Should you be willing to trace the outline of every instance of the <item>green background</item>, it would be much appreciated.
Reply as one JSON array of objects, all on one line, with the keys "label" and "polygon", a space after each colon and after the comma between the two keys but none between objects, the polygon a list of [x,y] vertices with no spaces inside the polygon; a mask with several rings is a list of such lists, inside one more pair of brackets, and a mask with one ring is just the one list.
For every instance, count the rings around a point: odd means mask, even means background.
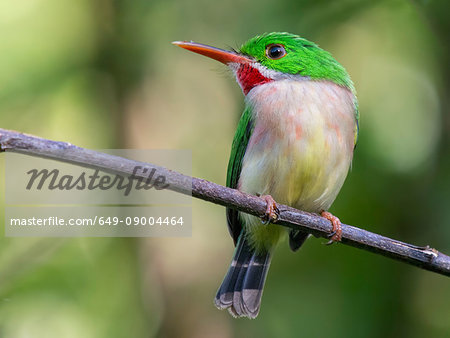
[{"label": "green background", "polygon": [[[418,245],[429,245],[450,254],[450,132],[449,95],[450,86],[448,1],[289,0],[205,1],[28,0],[0,2],[0,126],[94,149],[117,148],[159,148],[192,149],[193,175],[224,184],[230,144],[244,102],[239,88],[223,66],[170,45],[173,40],[192,40],[222,47],[236,47],[254,35],[271,31],[290,31],[314,41],[334,55],[349,70],[358,92],[361,116],[360,137],[351,172],[331,211],[347,223]],[[0,337],[254,337],[450,337],[450,279],[344,245],[323,246],[324,239],[310,239],[296,255],[289,251],[285,242],[279,246],[269,273],[259,317],[254,321],[232,319],[227,313],[216,310],[212,300],[228,266],[233,250],[222,207],[197,200],[193,202],[193,237],[185,239],[76,238],[72,239],[0,238]]]}]

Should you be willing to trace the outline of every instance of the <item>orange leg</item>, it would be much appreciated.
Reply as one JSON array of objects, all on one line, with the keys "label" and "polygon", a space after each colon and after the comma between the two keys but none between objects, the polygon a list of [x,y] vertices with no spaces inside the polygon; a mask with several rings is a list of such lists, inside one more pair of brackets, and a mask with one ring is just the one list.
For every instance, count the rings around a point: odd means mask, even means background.
[{"label": "orange leg", "polygon": [[276,222],[279,216],[279,211],[276,204],[275,200],[269,195],[263,195],[259,197],[263,198],[266,202],[267,206],[265,215],[262,217],[263,223],[268,224],[266,223],[272,222],[272,223]]},{"label": "orange leg", "polygon": [[321,216],[329,220],[332,224],[332,232],[329,236],[330,238],[329,242],[325,243],[328,245],[333,243],[341,241],[342,237],[342,231],[340,219],[326,211],[321,211]]}]

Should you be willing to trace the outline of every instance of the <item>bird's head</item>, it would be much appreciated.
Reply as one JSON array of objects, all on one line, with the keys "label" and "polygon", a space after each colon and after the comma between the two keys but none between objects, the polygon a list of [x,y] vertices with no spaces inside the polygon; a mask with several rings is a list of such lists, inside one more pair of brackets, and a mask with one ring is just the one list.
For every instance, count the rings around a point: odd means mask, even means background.
[{"label": "bird's head", "polygon": [[254,87],[273,81],[288,79],[303,81],[308,80],[328,80],[353,91],[353,85],[345,69],[326,51],[320,48],[316,44],[296,35],[285,33],[267,33],[250,39],[240,47],[239,51],[229,51],[193,42],[177,41],[172,43],[186,49],[204,55],[228,65],[235,72],[237,80],[245,95]]}]

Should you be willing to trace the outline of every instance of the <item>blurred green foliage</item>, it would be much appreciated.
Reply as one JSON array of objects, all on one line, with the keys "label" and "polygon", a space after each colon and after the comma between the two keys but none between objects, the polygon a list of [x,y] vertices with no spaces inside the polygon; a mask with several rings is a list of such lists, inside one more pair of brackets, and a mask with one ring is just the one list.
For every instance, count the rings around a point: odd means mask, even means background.
[{"label": "blurred green foliage", "polygon": [[[366,0],[302,0],[209,2],[202,0],[183,1],[33,0],[16,2],[0,2],[0,111],[1,127],[14,129],[91,148],[190,148],[193,152],[193,174],[223,184],[232,136],[244,102],[240,90],[223,68],[208,60],[170,46],[172,40],[193,40],[223,47],[237,47],[248,38],[267,31],[289,31],[313,40],[329,51],[348,69],[358,90],[361,116],[361,133],[351,173],[332,209],[344,222],[419,245],[429,244],[444,252],[450,253],[450,128],[449,95],[450,85],[449,2],[441,0],[389,0],[375,2]],[[228,265],[233,248],[225,225],[224,208],[194,200],[192,239],[134,239],[112,238],[49,239],[0,238],[0,337],[241,337],[245,336],[318,337],[450,337],[450,284],[447,278],[342,245],[321,246],[322,240],[310,239],[296,255],[280,244],[271,267],[259,317],[254,321],[236,320],[214,308],[212,299]]]}]

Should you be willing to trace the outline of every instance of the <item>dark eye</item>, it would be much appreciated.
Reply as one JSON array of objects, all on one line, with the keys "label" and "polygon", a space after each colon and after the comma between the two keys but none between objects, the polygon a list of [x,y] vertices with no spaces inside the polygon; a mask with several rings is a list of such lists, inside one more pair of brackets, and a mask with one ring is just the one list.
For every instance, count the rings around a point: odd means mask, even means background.
[{"label": "dark eye", "polygon": [[279,59],[285,56],[286,55],[286,51],[283,45],[279,44],[271,44],[266,47],[266,55],[271,59]]}]

